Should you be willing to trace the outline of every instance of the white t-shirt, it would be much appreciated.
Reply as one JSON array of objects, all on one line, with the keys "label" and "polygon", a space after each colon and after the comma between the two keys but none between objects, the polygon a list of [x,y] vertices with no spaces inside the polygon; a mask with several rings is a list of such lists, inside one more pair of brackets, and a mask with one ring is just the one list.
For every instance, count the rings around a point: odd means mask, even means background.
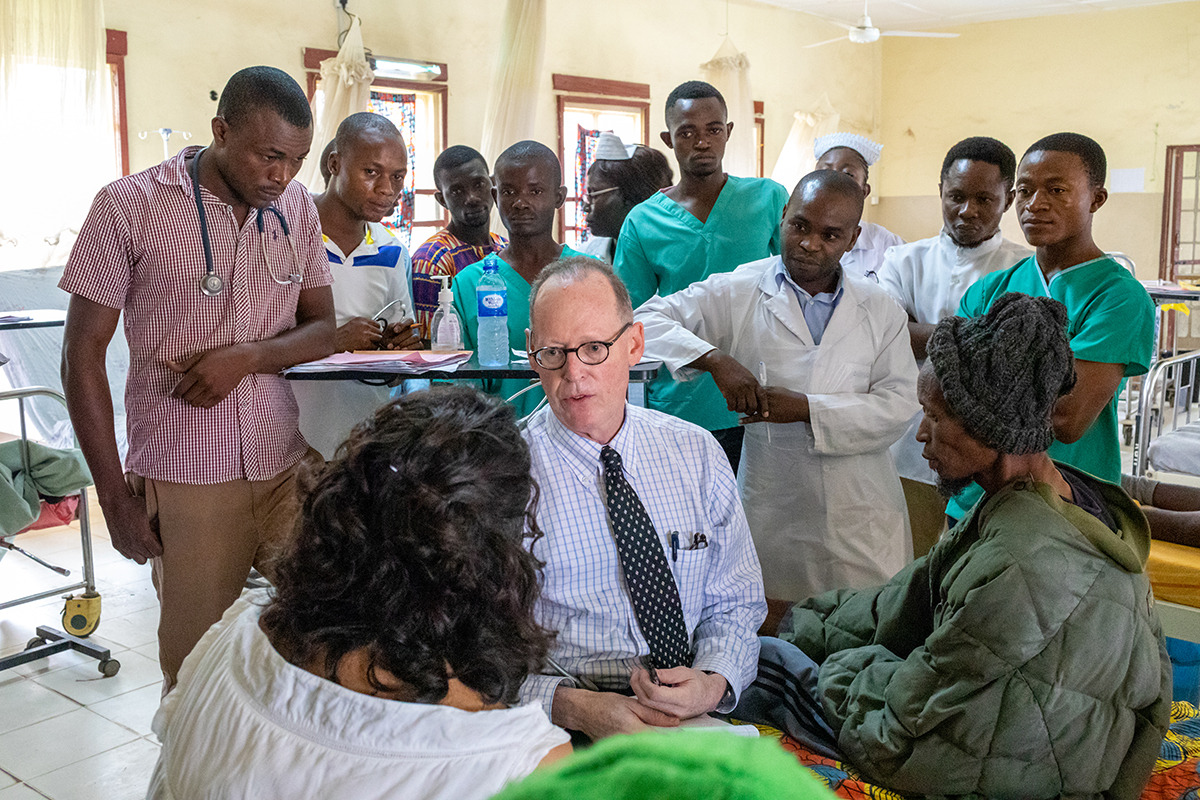
[{"label": "white t-shirt", "polygon": [[[938,236],[891,248],[887,252],[879,271],[879,283],[918,323],[933,324],[956,314],[962,297],[973,283],[988,274],[1012,266],[1030,255],[1029,249],[1005,239],[1000,232],[973,248],[961,248],[943,230]],[[891,448],[898,472],[904,478],[929,484],[936,484],[936,474],[921,456],[923,446],[915,438],[921,417],[919,413],[906,432]]]},{"label": "white t-shirt", "polygon": [[[365,239],[347,256],[328,238],[324,239],[333,281],[332,288],[337,326],[341,326],[354,317],[374,318],[389,302],[400,300],[385,313],[389,321],[396,322],[413,314],[411,291],[411,259],[405,246],[381,223],[368,222]],[[391,389],[385,386],[373,386],[350,380],[326,381],[295,381],[289,381],[300,409],[300,429],[308,443],[329,460],[353,427],[390,399]]]},{"label": "white t-shirt", "polygon": [[307,797],[343,797],[367,800],[390,798],[408,800],[484,800],[502,789],[506,784],[529,774],[552,748],[570,740],[566,732],[552,725],[537,704],[499,710],[469,712],[446,706],[398,702],[358,693],[289,664],[272,646],[258,624],[268,591],[246,592],[203,637],[184,662],[175,688],[165,697],[152,725],[163,746],[148,789],[147,800],[220,797],[224,800],[290,800]]}]

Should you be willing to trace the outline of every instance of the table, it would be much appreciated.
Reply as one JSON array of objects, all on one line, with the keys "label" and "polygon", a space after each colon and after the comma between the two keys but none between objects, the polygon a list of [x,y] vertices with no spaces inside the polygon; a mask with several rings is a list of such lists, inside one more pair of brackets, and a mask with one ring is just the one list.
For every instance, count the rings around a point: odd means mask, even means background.
[{"label": "table", "polygon": [[[416,374],[376,369],[366,370],[333,370],[325,372],[283,373],[290,380],[355,380],[388,381],[398,378],[402,381],[410,380],[501,379],[537,379],[539,375],[524,362],[512,362],[506,367],[480,367],[477,356],[473,354],[466,362],[461,363],[456,371],[442,371],[434,369]],[[644,406],[645,402],[644,384],[654,379],[663,365],[658,361],[645,361],[630,368],[630,400]]]},{"label": "table", "polygon": [[20,330],[49,327],[61,327],[65,325],[67,311],[52,309],[36,309],[32,310],[5,311],[0,313],[0,317],[10,315],[25,317],[29,319],[11,321],[0,321],[0,331]]}]

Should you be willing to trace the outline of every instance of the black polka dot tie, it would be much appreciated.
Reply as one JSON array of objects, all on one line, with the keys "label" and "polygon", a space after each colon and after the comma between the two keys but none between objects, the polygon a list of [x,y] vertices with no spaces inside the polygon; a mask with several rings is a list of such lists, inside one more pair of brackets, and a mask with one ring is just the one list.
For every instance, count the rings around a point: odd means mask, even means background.
[{"label": "black polka dot tie", "polygon": [[601,452],[601,461],[604,469],[608,514],[614,532],[621,564],[638,624],[649,646],[649,656],[655,668],[665,669],[681,666],[691,666],[692,658],[678,590],[662,547],[653,525],[640,499],[623,475],[620,455],[612,447],[604,446]]}]

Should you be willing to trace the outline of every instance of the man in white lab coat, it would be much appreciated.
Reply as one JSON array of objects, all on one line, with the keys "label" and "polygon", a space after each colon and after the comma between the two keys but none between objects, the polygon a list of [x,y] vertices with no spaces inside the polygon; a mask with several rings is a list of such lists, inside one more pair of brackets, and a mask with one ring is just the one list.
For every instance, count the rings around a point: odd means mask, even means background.
[{"label": "man in white lab coat", "polygon": [[862,588],[887,580],[911,559],[912,545],[902,489],[888,448],[902,434],[915,411],[917,371],[908,336],[906,315],[882,289],[866,278],[843,270],[838,261],[857,239],[864,195],[852,178],[839,172],[820,171],[804,176],[792,194],[782,218],[783,254],[743,265],[733,272],[716,275],[666,297],[654,297],[637,310],[636,319],[645,325],[647,357],[660,358],[679,380],[709,371],[732,410],[746,415],[745,453],[737,482],[762,565],[770,612],[767,628],[788,604],[832,588]]}]

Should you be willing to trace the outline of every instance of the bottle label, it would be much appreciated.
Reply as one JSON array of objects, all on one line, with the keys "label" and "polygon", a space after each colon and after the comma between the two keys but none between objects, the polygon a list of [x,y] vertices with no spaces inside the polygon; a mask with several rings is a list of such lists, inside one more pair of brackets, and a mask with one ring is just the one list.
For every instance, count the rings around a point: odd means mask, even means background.
[{"label": "bottle label", "polygon": [[492,291],[484,293],[482,291],[477,294],[478,308],[477,312],[479,317],[507,317],[507,303],[506,292],[502,291]]}]

